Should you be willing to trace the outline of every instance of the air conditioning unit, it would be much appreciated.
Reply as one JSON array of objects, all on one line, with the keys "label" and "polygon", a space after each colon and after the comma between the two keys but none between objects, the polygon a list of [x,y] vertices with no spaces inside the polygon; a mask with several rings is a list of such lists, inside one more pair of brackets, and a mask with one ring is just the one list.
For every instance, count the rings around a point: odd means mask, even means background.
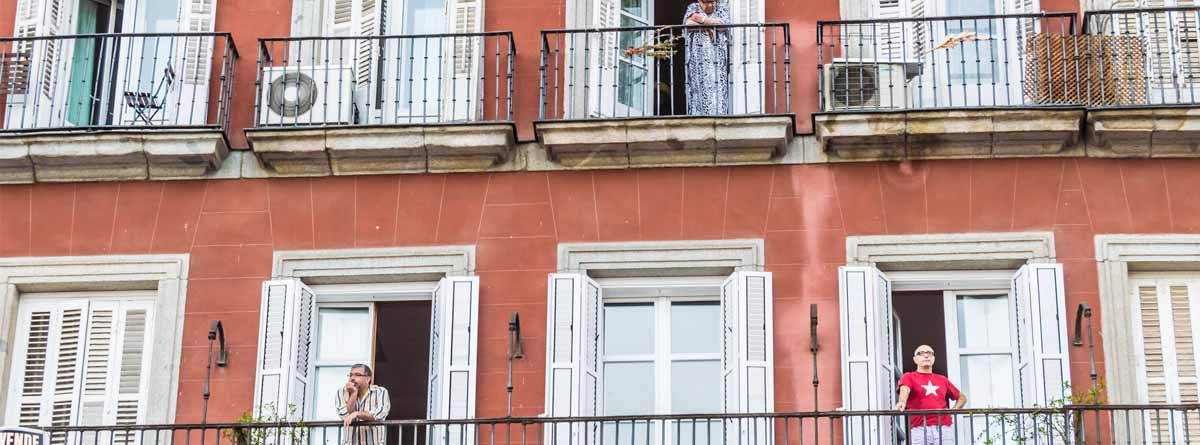
[{"label": "air conditioning unit", "polygon": [[356,123],[354,108],[354,93],[355,79],[352,67],[336,66],[291,66],[287,67],[268,67],[263,70],[258,126],[336,125]]},{"label": "air conditioning unit", "polygon": [[915,75],[914,63],[906,63],[902,61],[880,61],[869,59],[850,59],[834,58],[831,63],[823,65],[823,89],[824,111],[874,110],[898,109],[907,107],[907,94],[906,81]]}]

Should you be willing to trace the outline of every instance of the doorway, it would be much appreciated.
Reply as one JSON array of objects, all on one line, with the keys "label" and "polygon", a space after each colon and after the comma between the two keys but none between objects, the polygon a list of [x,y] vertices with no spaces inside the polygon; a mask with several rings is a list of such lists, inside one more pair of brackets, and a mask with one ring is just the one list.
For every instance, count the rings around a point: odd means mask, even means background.
[{"label": "doorway", "polygon": [[[103,37],[77,39],[74,43],[71,66],[68,80],[67,119],[71,124],[84,126],[105,123],[104,116],[111,114],[111,104],[104,99],[115,95],[116,82],[105,82],[105,79],[113,75],[107,63],[97,63],[108,59],[108,55],[115,49],[110,46],[119,40]],[[124,0],[79,0],[76,16],[76,34],[106,34],[123,32]]]}]

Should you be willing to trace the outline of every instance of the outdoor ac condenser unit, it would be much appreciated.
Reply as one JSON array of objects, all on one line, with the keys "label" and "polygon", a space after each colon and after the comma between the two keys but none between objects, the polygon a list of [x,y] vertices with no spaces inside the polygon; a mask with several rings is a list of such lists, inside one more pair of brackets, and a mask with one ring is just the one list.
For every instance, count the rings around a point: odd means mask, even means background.
[{"label": "outdoor ac condenser unit", "polygon": [[332,66],[292,66],[288,67],[267,67],[263,72],[260,105],[259,126],[289,126],[355,124],[354,107],[354,91],[355,79],[352,67]]},{"label": "outdoor ac condenser unit", "polygon": [[847,59],[835,58],[832,62],[823,66],[823,95],[824,111],[869,110],[906,108],[906,79],[906,64],[899,61],[890,62],[867,59]]}]

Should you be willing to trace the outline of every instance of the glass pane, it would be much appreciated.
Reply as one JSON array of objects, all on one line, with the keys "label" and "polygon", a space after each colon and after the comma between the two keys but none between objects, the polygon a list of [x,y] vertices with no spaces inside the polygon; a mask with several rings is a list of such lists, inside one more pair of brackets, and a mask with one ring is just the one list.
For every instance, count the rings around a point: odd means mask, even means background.
[{"label": "glass pane", "polygon": [[1012,359],[1009,354],[997,354],[995,355],[984,355],[964,356],[960,357],[960,370],[962,377],[960,389],[969,395],[970,408],[1005,407],[1013,407],[1015,403],[1015,396]]},{"label": "glass pane", "polygon": [[650,303],[622,303],[618,304],[606,304],[604,316],[604,354],[609,355],[649,354],[654,352],[655,333],[654,328],[654,306]]},{"label": "glass pane", "polygon": [[621,3],[623,12],[643,19],[648,21],[648,16],[649,10],[647,0],[622,0]]},{"label": "glass pane", "polygon": [[671,303],[671,353],[720,353],[720,306],[718,301],[710,302],[695,302]]},{"label": "glass pane", "polygon": [[957,300],[958,334],[960,348],[998,348],[1007,349],[1010,345],[1010,324],[1009,301],[1007,295],[989,295],[987,296],[959,296]]},{"label": "glass pane", "polygon": [[[681,445],[714,445],[723,443],[722,436],[723,429],[738,428],[738,421],[733,421],[724,426],[720,420],[698,419],[687,419],[671,422],[669,425],[672,442]],[[748,419],[742,419],[743,426],[750,426],[746,423]],[[752,441],[743,445],[752,445]]]},{"label": "glass pane", "polygon": [[646,78],[646,70],[621,60],[618,69],[618,80],[619,86],[618,99],[621,104],[639,110],[643,109],[645,100]]},{"label": "glass pane", "polygon": [[602,430],[603,442],[604,445],[646,445],[659,443],[657,437],[661,424],[657,421],[638,420],[634,421],[604,422]]},{"label": "glass pane", "polygon": [[628,363],[606,363],[604,370],[604,415],[654,414],[654,387],[653,362],[630,362]]},{"label": "glass pane", "polygon": [[330,360],[358,362],[367,362],[370,358],[370,345],[372,324],[367,308],[319,308],[317,360],[323,361]]},{"label": "glass pane", "polygon": [[715,359],[710,361],[676,361],[671,364],[671,387],[672,397],[671,414],[678,414],[717,413],[721,411],[720,388],[720,361]]},{"label": "glass pane", "polygon": [[316,367],[314,386],[314,399],[312,403],[313,416],[310,420],[338,420],[339,418],[335,409],[336,394],[348,382],[349,366]]}]

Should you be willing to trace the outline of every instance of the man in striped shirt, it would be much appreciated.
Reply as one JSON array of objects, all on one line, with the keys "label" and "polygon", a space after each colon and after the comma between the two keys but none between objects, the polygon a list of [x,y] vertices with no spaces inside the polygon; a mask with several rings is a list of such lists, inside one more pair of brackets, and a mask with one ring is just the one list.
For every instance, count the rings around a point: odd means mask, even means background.
[{"label": "man in striped shirt", "polygon": [[337,412],[342,419],[346,428],[341,444],[350,445],[386,445],[386,429],[381,425],[352,427],[351,424],[357,422],[372,422],[385,420],[390,410],[390,398],[386,389],[372,384],[372,369],[366,364],[356,364],[351,367],[348,381],[344,388],[337,393],[336,404]]}]

